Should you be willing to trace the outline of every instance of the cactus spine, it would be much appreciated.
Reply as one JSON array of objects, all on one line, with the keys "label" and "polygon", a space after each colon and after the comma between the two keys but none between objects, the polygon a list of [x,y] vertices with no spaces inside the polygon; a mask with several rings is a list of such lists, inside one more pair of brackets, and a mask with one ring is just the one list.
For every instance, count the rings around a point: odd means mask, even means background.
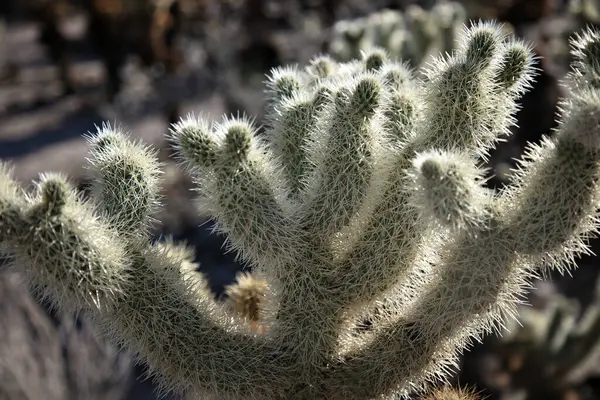
[{"label": "cactus spine", "polygon": [[[409,393],[446,374],[471,339],[497,327],[513,313],[529,278],[545,268],[564,268],[577,253],[586,250],[585,239],[596,232],[600,169],[600,89],[600,35],[591,30],[576,38],[572,93],[564,101],[557,134],[531,150],[510,187],[498,194],[485,190],[477,162],[511,126],[518,99],[533,79],[533,56],[528,46],[503,36],[500,25],[479,22],[466,30],[458,52],[435,62],[423,81],[415,80],[405,65],[390,61],[380,49],[365,53],[363,59],[341,64],[319,56],[305,70],[287,67],[274,71],[268,81],[268,125],[261,137],[247,118],[226,118],[212,125],[203,117],[187,117],[172,127],[171,137],[184,164],[197,180],[201,207],[211,212],[232,248],[254,267],[255,278],[269,283],[243,295],[260,306],[260,330],[248,324],[248,315],[241,316],[214,302],[199,277],[191,277],[187,252],[149,243],[146,225],[157,198],[160,166],[151,151],[106,126],[93,136],[90,164],[97,178],[90,202],[83,201],[60,175],[43,175],[37,196],[23,195],[4,167],[0,174],[0,221],[2,246],[12,254],[16,264],[58,304],[92,311],[99,326],[146,361],[165,387],[205,398],[296,399],[369,399]],[[358,334],[356,327],[366,314],[373,322],[373,329]]]}]

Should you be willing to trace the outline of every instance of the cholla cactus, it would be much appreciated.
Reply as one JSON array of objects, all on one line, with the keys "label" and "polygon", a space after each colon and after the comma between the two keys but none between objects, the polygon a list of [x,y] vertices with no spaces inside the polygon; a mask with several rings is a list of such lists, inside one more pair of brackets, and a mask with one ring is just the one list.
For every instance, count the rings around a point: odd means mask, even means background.
[{"label": "cholla cactus", "polygon": [[596,24],[600,23],[600,2],[597,0],[569,0],[569,9],[570,13],[586,23],[592,23]]},{"label": "cholla cactus", "polygon": [[77,324],[72,316],[61,316],[59,326],[55,327],[52,321],[21,284],[19,277],[12,274],[0,273],[0,318],[3,322],[0,326],[0,398],[4,400],[32,400],[37,399],[60,400],[68,399],[117,400],[126,398],[131,382],[131,365],[129,357],[118,354],[117,349],[98,339],[91,326],[91,322],[84,319]]},{"label": "cholla cactus", "polygon": [[[247,118],[229,118],[212,125],[203,117],[187,117],[173,127],[171,135],[187,168],[195,176],[203,209],[211,212],[232,249],[254,267],[255,278],[268,282],[261,304],[261,330],[254,329],[243,319],[215,303],[197,277],[191,278],[185,253],[147,243],[146,222],[156,200],[159,167],[151,152],[107,127],[92,137],[91,165],[97,176],[92,200],[84,203],[60,175],[43,175],[36,196],[24,196],[5,169],[0,175],[0,240],[26,272],[56,303],[92,311],[101,327],[146,361],[165,387],[203,398],[286,399],[372,399],[410,393],[447,374],[469,341],[498,326],[513,313],[530,277],[537,274],[541,265],[560,269],[586,248],[584,240],[596,230],[600,160],[600,35],[588,31],[574,42],[578,61],[572,76],[574,89],[563,105],[558,133],[533,149],[517,171],[513,186],[496,195],[483,187],[482,173],[476,163],[512,125],[517,100],[533,79],[532,54],[526,45],[503,36],[500,26],[481,22],[467,30],[455,55],[435,62],[423,82],[416,81],[404,65],[389,61],[383,51],[368,52],[362,60],[339,64],[324,56],[316,58],[306,69],[279,68],[268,78],[269,116],[266,132],[260,136]],[[372,323],[371,330],[356,333],[366,315]]]},{"label": "cholla cactus", "polygon": [[246,273],[242,273],[237,275],[237,281],[233,284],[229,285],[224,289],[227,296],[227,303],[230,309],[234,312],[248,320],[252,329],[258,332],[263,332],[265,326],[261,324],[265,294],[268,284],[265,280],[255,278],[252,274]]},{"label": "cholla cactus", "polygon": [[472,389],[464,389],[458,388],[458,389],[447,386],[442,388],[437,389],[423,399],[426,400],[479,400],[480,396]]},{"label": "cholla cactus", "polygon": [[466,20],[466,11],[460,3],[443,1],[435,4],[429,11],[417,5],[411,5],[403,12],[392,10],[386,10],[351,20],[341,20],[334,25],[331,40],[329,46],[329,52],[337,61],[348,61],[360,57],[362,51],[369,51],[374,48],[383,48],[388,52],[391,58],[404,60],[412,66],[424,65],[439,53],[451,52],[455,47],[457,37]]},{"label": "cholla cactus", "polygon": [[507,389],[507,381],[502,379],[502,388],[510,392],[525,391],[529,398],[566,398],[569,391],[591,377],[598,375],[597,365],[600,356],[598,342],[600,335],[600,280],[597,279],[595,292],[590,304],[585,306],[575,299],[569,299],[558,293],[551,292],[544,295],[542,308],[523,307],[520,311],[519,321],[509,321],[509,334],[492,342],[489,351],[508,362],[498,363],[509,367],[498,372],[509,377]]}]

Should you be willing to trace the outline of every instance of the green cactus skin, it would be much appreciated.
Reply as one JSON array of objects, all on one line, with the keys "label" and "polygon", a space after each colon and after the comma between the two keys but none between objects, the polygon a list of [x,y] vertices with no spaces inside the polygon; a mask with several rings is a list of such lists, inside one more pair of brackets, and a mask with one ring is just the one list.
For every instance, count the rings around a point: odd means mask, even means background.
[{"label": "green cactus skin", "polygon": [[[274,70],[267,82],[268,122],[262,136],[247,117],[231,117],[212,124],[203,116],[188,116],[172,127],[170,136],[184,165],[197,181],[200,208],[212,214],[232,250],[253,266],[257,278],[267,281],[260,329],[252,329],[245,320],[214,301],[200,277],[193,275],[188,254],[170,243],[150,244],[145,228],[158,199],[160,165],[153,152],[108,125],[91,137],[90,168],[96,179],[91,201],[83,201],[59,175],[42,175],[37,196],[26,195],[11,179],[8,167],[0,168],[0,245],[14,258],[14,264],[59,305],[91,310],[103,331],[144,359],[165,390],[184,391],[192,398],[247,399],[369,399],[411,394],[446,376],[456,365],[457,354],[482,333],[498,329],[514,314],[530,278],[549,268],[565,270],[576,254],[586,251],[586,239],[597,233],[600,171],[600,90],[597,85],[600,61],[600,33],[589,30],[576,38],[571,93],[563,102],[557,134],[532,148],[515,173],[514,184],[497,194],[485,189],[477,163],[514,122],[518,97],[528,88],[535,72],[531,48],[504,36],[500,24],[476,23],[465,31],[457,53],[437,59],[419,82],[405,65],[387,59],[386,53],[376,49],[351,63],[337,63],[326,56],[317,56],[306,69],[285,67]],[[360,319],[366,316],[375,324],[368,332],[357,333]]]}]

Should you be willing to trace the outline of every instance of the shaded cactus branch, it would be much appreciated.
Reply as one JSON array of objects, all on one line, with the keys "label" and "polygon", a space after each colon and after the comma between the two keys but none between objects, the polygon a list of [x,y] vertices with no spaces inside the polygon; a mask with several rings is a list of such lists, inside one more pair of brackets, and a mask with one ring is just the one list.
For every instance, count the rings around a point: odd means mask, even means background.
[{"label": "shaded cactus branch", "polygon": [[88,318],[81,318],[79,328],[72,317],[64,316],[60,318],[60,324],[57,328],[31,296],[22,284],[22,279],[14,274],[2,273],[0,277],[0,316],[3,322],[0,328],[0,333],[3,339],[0,345],[0,398],[8,400],[32,400],[42,398],[53,400],[75,399],[84,398],[92,400],[124,399],[131,383],[131,357],[118,353],[116,348],[98,338]]},{"label": "shaded cactus branch", "polygon": [[104,124],[99,128],[97,133],[88,137],[90,148],[89,166],[92,173],[92,198],[103,207],[103,215],[110,224],[122,234],[127,235],[144,235],[151,220],[151,216],[156,210],[158,206],[159,178],[161,173],[160,165],[155,158],[155,152],[140,143],[133,142],[118,128],[112,128],[109,124]]}]

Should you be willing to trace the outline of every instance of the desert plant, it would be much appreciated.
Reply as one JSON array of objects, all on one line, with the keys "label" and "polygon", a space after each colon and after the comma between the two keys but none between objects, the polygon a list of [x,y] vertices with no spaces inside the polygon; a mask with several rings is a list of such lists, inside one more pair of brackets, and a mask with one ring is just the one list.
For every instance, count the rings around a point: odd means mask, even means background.
[{"label": "desert plant", "polygon": [[580,20],[580,22],[591,24],[590,23],[596,24],[600,23],[600,3],[596,0],[570,0],[568,3],[570,13]]},{"label": "desert plant", "polygon": [[329,48],[330,53],[337,61],[348,61],[360,57],[362,51],[368,51],[375,47],[384,48],[392,58],[401,59],[415,67],[424,65],[439,53],[452,52],[457,44],[456,39],[466,20],[466,12],[463,6],[457,2],[437,2],[429,11],[415,4],[409,6],[404,12],[388,9],[362,17],[350,20],[340,20],[333,26]]},{"label": "desert plant", "polygon": [[435,390],[430,394],[423,400],[479,400],[480,397],[474,390],[470,389],[454,388],[446,386]]},{"label": "desert plant", "polygon": [[[586,251],[585,239],[596,231],[600,162],[600,34],[588,30],[573,42],[577,60],[572,75],[572,92],[563,102],[558,133],[530,149],[510,186],[497,194],[483,187],[483,173],[476,163],[511,126],[518,99],[533,79],[533,55],[527,45],[503,35],[500,25],[478,22],[465,31],[458,52],[434,62],[422,82],[414,79],[405,65],[389,61],[381,50],[366,53],[363,59],[340,64],[325,56],[316,57],[306,69],[287,67],[274,70],[268,81],[268,124],[262,136],[246,117],[230,117],[212,125],[203,117],[188,116],[173,126],[171,136],[184,163],[197,182],[201,207],[213,215],[231,248],[253,267],[254,276],[269,283],[260,302],[260,329],[215,303],[199,276],[189,272],[189,254],[149,242],[146,226],[157,201],[160,168],[152,151],[106,124],[91,138],[90,170],[95,174],[91,201],[82,200],[62,175],[42,174],[35,194],[25,196],[5,166],[0,175],[0,243],[50,299],[61,306],[90,310],[101,327],[144,360],[166,389],[174,389],[199,398],[310,399],[365,399],[407,394],[449,374],[459,352],[473,340],[512,316],[529,280],[544,267],[564,270],[578,253]],[[356,333],[365,316],[370,316],[372,328]]]},{"label": "desert plant", "polygon": [[18,276],[0,272],[0,338],[0,400],[32,400],[37,399],[60,400],[75,400],[80,399],[101,400],[105,399],[116,400],[125,398],[131,383],[131,364],[128,356],[118,354],[117,349],[97,337],[88,318],[80,318],[80,327],[76,326],[74,318],[69,315],[60,316],[60,325],[56,328],[51,320],[23,286]]},{"label": "desert plant", "polygon": [[[499,338],[492,338],[488,341],[480,358],[476,357],[462,372],[469,379],[481,380],[489,391],[498,393],[497,399],[509,399],[518,396],[528,400],[543,399],[565,399],[575,396],[588,379],[598,376],[598,344],[600,329],[600,280],[597,280],[595,289],[589,305],[584,305],[582,301],[567,297],[555,290],[542,290],[543,294],[533,303],[538,303],[538,307],[522,307],[519,311],[519,321],[509,321],[508,328],[509,333]],[[496,363],[485,362],[484,358],[491,356],[500,361]]]}]

